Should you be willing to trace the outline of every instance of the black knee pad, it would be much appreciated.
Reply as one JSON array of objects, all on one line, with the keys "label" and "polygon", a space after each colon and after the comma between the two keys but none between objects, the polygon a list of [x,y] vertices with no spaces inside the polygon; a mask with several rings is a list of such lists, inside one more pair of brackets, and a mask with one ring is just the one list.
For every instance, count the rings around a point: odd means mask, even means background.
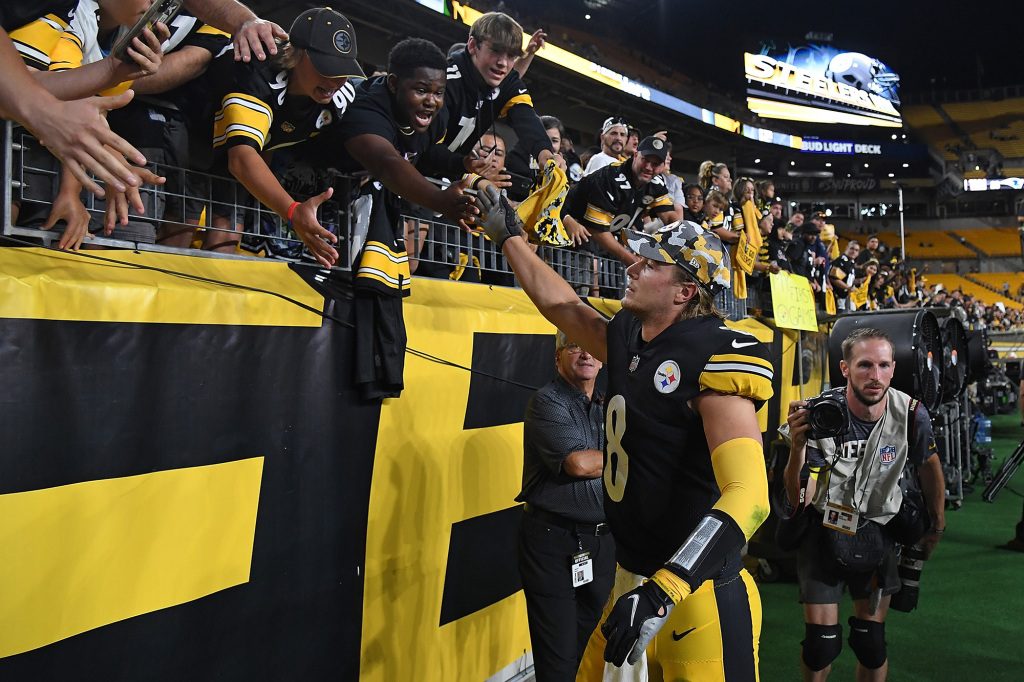
[{"label": "black knee pad", "polygon": [[876,669],[882,666],[887,660],[887,649],[884,635],[885,631],[884,623],[875,622],[864,620],[854,617],[849,617],[850,632],[848,641],[860,663],[865,667],[871,669]]},{"label": "black knee pad", "polygon": [[805,664],[811,671],[820,671],[829,666],[838,656],[842,649],[842,625],[822,625],[805,623],[805,638],[802,642],[802,657]]}]

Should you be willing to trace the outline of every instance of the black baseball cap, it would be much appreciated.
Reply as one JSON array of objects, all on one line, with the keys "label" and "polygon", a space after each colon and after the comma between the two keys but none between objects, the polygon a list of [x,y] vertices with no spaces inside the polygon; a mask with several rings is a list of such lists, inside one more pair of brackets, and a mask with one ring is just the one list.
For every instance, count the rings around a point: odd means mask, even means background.
[{"label": "black baseball cap", "polygon": [[345,16],[329,7],[310,9],[300,14],[293,23],[289,32],[290,42],[296,47],[306,51],[314,67],[321,75],[329,78],[350,77],[366,77],[356,60],[357,50],[355,32],[351,23]]},{"label": "black baseball cap", "polygon": [[661,161],[665,160],[669,151],[669,147],[668,143],[660,138],[652,136],[648,136],[641,141],[637,148],[637,152],[643,156],[657,156]]}]

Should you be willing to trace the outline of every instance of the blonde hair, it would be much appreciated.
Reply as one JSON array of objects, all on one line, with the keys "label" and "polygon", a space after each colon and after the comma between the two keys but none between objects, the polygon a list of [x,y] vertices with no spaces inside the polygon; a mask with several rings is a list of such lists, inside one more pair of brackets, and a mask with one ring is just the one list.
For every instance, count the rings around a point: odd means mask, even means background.
[{"label": "blonde hair", "polygon": [[706,192],[712,187],[712,178],[720,174],[724,170],[728,170],[727,164],[721,163],[717,163],[710,160],[706,160],[699,165],[698,183]]},{"label": "blonde hair", "polygon": [[707,192],[705,199],[705,206],[714,203],[718,205],[723,212],[728,207],[729,201],[725,194],[715,188]]},{"label": "blonde hair", "polygon": [[271,58],[271,63],[275,68],[290,71],[294,69],[301,61],[305,53],[304,49],[296,47],[291,42],[280,43],[279,41],[277,54]]},{"label": "blonde hair", "polygon": [[681,312],[680,319],[684,320],[707,316],[714,316],[724,320],[727,316],[718,309],[713,296],[703,287],[698,283],[695,277],[681,267],[677,267],[676,281],[681,284],[695,283],[697,294],[688,301]]},{"label": "blonde hair", "polygon": [[522,55],[523,27],[507,14],[500,12],[489,12],[479,17],[470,28],[469,36],[479,43],[487,41],[491,42],[494,49],[515,56]]}]

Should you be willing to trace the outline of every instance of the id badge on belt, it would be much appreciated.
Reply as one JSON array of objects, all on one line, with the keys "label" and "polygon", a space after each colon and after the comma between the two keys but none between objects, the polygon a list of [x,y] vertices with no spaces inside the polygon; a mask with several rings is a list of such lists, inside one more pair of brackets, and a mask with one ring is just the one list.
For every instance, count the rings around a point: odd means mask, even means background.
[{"label": "id badge on belt", "polygon": [[858,527],[859,513],[851,507],[841,505],[835,502],[827,502],[825,508],[822,524],[825,527],[850,535],[856,535]]},{"label": "id badge on belt", "polygon": [[588,551],[579,551],[571,556],[571,571],[573,588],[580,587],[593,581],[593,562]]}]

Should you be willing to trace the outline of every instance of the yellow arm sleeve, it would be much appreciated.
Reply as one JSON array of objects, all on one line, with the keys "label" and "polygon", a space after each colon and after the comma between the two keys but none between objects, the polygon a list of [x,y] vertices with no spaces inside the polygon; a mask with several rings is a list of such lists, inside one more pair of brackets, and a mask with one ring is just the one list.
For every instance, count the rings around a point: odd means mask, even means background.
[{"label": "yellow arm sleeve", "polygon": [[711,454],[711,461],[717,484],[721,492],[721,497],[713,508],[725,513],[736,522],[747,541],[769,514],[768,486],[762,446],[757,440],[744,437],[730,440],[719,445]]}]

